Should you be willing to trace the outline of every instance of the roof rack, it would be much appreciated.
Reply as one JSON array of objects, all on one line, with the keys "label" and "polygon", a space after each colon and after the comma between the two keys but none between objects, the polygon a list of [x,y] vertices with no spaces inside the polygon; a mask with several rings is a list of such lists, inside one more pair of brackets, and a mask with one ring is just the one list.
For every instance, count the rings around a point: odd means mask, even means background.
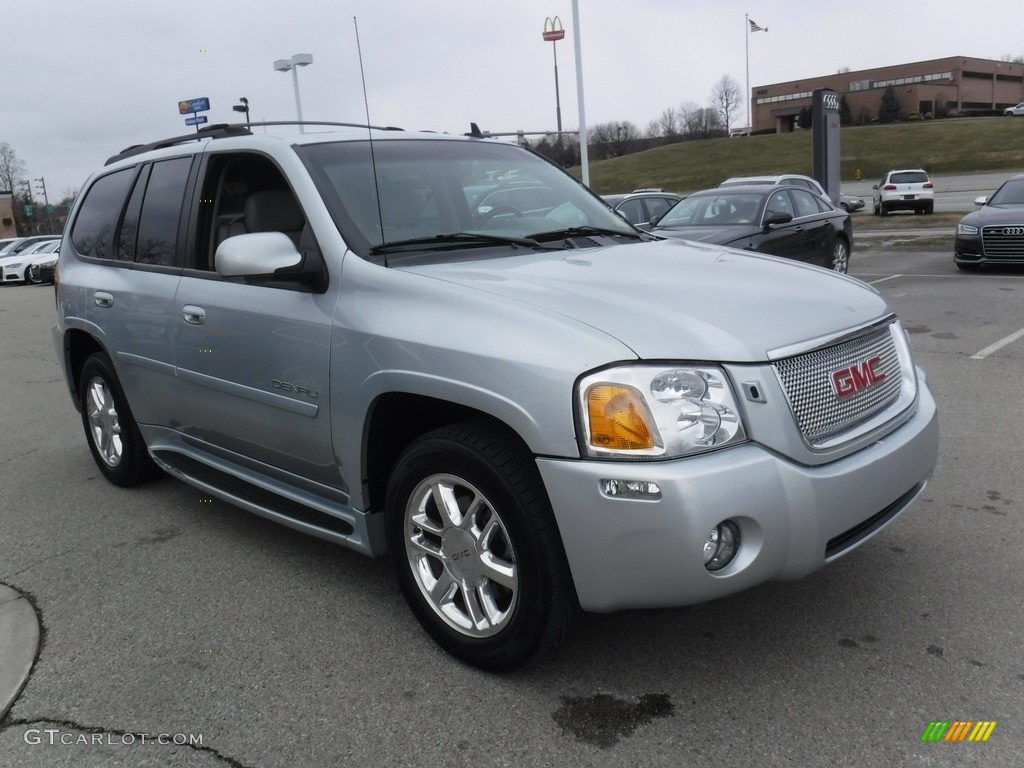
[{"label": "roof rack", "polygon": [[214,139],[252,134],[251,128],[267,126],[285,126],[290,125],[348,127],[371,130],[402,131],[403,129],[392,126],[374,126],[362,124],[339,122],[289,121],[271,121],[234,124],[216,124],[203,127],[192,133],[160,140],[146,144],[133,145],[106,160],[106,165],[146,152],[204,139]]}]

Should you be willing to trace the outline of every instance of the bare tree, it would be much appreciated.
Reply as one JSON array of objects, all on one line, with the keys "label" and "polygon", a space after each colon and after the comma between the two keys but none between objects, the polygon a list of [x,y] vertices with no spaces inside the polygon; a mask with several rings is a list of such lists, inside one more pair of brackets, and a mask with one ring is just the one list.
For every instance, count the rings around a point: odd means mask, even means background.
[{"label": "bare tree", "polygon": [[680,134],[678,113],[670,107],[665,109],[657,120],[660,130],[660,135],[667,137],[673,137]]},{"label": "bare tree", "polygon": [[0,142],[0,190],[16,192],[16,183],[27,175],[27,168],[17,155],[16,151],[6,142]]},{"label": "bare tree", "polygon": [[594,146],[596,159],[603,159],[621,156],[628,153],[629,145],[639,138],[639,131],[635,124],[628,121],[611,121],[596,125],[590,130],[589,141]]},{"label": "bare tree", "polygon": [[691,111],[687,113],[684,125],[685,133],[695,138],[707,138],[722,135],[725,129],[722,121],[722,117],[716,109],[710,107],[706,108],[696,107]]},{"label": "bare tree", "polygon": [[726,131],[731,125],[732,119],[736,111],[742,103],[741,91],[740,86],[726,73],[714,86],[711,97],[711,106],[721,115]]},{"label": "bare tree", "polygon": [[675,112],[677,120],[678,130],[684,134],[690,134],[694,132],[693,127],[697,121],[696,115],[703,110],[699,105],[693,102],[682,102]]}]

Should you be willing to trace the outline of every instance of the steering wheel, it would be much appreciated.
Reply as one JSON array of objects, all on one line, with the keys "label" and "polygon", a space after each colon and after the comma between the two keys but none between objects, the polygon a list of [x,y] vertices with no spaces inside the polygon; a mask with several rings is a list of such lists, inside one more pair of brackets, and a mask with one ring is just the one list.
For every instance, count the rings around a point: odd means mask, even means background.
[{"label": "steering wheel", "polygon": [[492,208],[488,211],[476,214],[474,218],[476,224],[481,225],[489,221],[494,217],[500,215],[512,215],[516,217],[521,217],[524,215],[522,211],[510,205],[500,205]]}]

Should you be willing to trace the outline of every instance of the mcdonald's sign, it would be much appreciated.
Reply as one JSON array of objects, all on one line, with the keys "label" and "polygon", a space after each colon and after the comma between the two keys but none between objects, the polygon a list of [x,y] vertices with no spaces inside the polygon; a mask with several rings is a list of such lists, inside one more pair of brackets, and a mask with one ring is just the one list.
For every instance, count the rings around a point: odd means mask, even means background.
[{"label": "mcdonald's sign", "polygon": [[552,42],[563,39],[565,35],[564,29],[559,16],[552,17],[547,17],[544,24],[543,39]]}]

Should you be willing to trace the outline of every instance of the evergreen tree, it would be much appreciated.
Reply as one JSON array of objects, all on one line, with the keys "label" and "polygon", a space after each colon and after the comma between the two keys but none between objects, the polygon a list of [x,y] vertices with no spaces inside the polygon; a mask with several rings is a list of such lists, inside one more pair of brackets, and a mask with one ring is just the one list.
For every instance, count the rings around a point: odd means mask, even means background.
[{"label": "evergreen tree", "polygon": [[888,123],[896,122],[899,118],[900,108],[899,102],[892,85],[885,89],[881,98],[878,117],[879,122]]}]

